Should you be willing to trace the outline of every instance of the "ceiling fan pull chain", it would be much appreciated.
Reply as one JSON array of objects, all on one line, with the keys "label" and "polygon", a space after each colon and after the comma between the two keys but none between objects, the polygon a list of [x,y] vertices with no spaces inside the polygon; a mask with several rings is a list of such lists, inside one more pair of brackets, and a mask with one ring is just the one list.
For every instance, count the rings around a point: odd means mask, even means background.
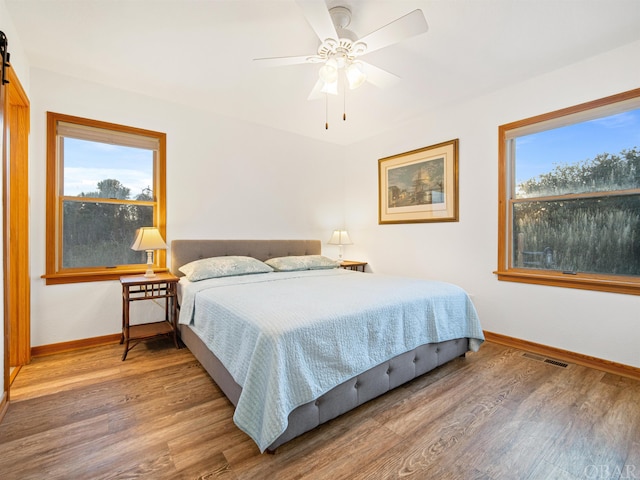
[{"label": "ceiling fan pull chain", "polygon": [[343,121],[346,121],[346,100],[347,90],[346,85],[343,85]]},{"label": "ceiling fan pull chain", "polygon": [[328,95],[329,94],[325,93],[325,129],[328,130]]}]

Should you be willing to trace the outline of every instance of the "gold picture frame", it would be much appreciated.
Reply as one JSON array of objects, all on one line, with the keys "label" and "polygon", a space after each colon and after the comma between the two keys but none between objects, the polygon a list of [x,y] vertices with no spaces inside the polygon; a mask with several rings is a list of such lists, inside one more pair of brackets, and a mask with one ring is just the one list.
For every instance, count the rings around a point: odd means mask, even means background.
[{"label": "gold picture frame", "polygon": [[446,142],[392,156],[379,159],[378,164],[379,188],[379,224],[438,222],[458,222],[458,160],[459,138]]}]

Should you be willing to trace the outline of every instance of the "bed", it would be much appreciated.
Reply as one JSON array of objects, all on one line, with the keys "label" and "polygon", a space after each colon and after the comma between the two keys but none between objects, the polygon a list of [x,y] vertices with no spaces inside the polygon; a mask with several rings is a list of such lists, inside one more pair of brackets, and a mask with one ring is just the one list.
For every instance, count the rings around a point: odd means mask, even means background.
[{"label": "bed", "polygon": [[[179,277],[179,332],[182,340],[235,407],[234,422],[254,440],[261,452],[271,452],[284,443],[471,350],[476,351],[484,339],[475,309],[464,290],[451,284],[357,272],[339,268],[321,254],[321,242],[317,240],[172,240],[171,245],[171,271]],[[242,271],[240,275],[224,274],[201,278],[197,276],[202,270],[188,268],[207,262],[237,258],[270,264],[264,271]]]}]

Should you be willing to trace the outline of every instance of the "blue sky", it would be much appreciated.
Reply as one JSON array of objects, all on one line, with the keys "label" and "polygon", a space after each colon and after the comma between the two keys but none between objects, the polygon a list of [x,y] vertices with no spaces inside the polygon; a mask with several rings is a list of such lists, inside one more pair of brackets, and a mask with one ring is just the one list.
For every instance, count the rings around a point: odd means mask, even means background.
[{"label": "blue sky", "polygon": [[[622,150],[640,146],[640,108],[620,114],[521,137],[516,142],[517,167],[516,176],[516,185],[526,180],[551,171],[557,165],[570,164],[590,159],[601,153],[617,154]],[[131,190],[131,196],[134,197],[144,189],[152,186],[153,158],[152,152],[148,150],[65,138],[65,158],[64,173],[65,195],[74,196],[80,194],[95,191],[99,181],[109,178],[115,178]]]},{"label": "blue sky", "polygon": [[617,154],[622,150],[636,147],[640,148],[640,109],[630,111],[607,117],[525,136],[518,138],[516,142],[516,185],[524,181],[555,169],[555,165],[571,164],[593,158],[597,155],[603,153]]},{"label": "blue sky", "polygon": [[126,187],[130,189],[132,198],[141,193],[143,189],[153,187],[153,153],[149,150],[74,139],[66,137],[65,141],[64,160],[64,194],[68,196],[75,196],[81,193],[95,192],[99,181],[106,179],[117,179]]}]

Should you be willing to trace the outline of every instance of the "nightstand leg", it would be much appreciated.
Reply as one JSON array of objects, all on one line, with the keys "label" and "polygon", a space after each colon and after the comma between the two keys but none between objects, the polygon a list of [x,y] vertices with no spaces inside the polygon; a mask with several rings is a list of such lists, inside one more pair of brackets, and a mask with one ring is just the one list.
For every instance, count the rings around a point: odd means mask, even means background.
[{"label": "nightstand leg", "polygon": [[124,350],[122,358],[123,362],[126,358],[129,349],[130,332],[129,327],[129,308],[130,304],[129,297],[129,288],[124,286],[123,293],[123,323],[122,338],[124,341]]},{"label": "nightstand leg", "polygon": [[125,337],[124,339],[125,319],[125,302],[126,304],[125,298],[124,291],[123,293],[122,312],[122,322],[120,343],[121,345],[124,343]]},{"label": "nightstand leg", "polygon": [[178,341],[178,336],[177,332],[178,328],[177,321],[177,296],[175,290],[177,288],[174,283],[171,287],[174,294],[169,298],[167,298],[167,301],[170,302],[170,311],[169,308],[169,304],[167,304],[167,312],[169,312],[170,319],[173,329],[173,338],[176,349],[180,348]]}]

